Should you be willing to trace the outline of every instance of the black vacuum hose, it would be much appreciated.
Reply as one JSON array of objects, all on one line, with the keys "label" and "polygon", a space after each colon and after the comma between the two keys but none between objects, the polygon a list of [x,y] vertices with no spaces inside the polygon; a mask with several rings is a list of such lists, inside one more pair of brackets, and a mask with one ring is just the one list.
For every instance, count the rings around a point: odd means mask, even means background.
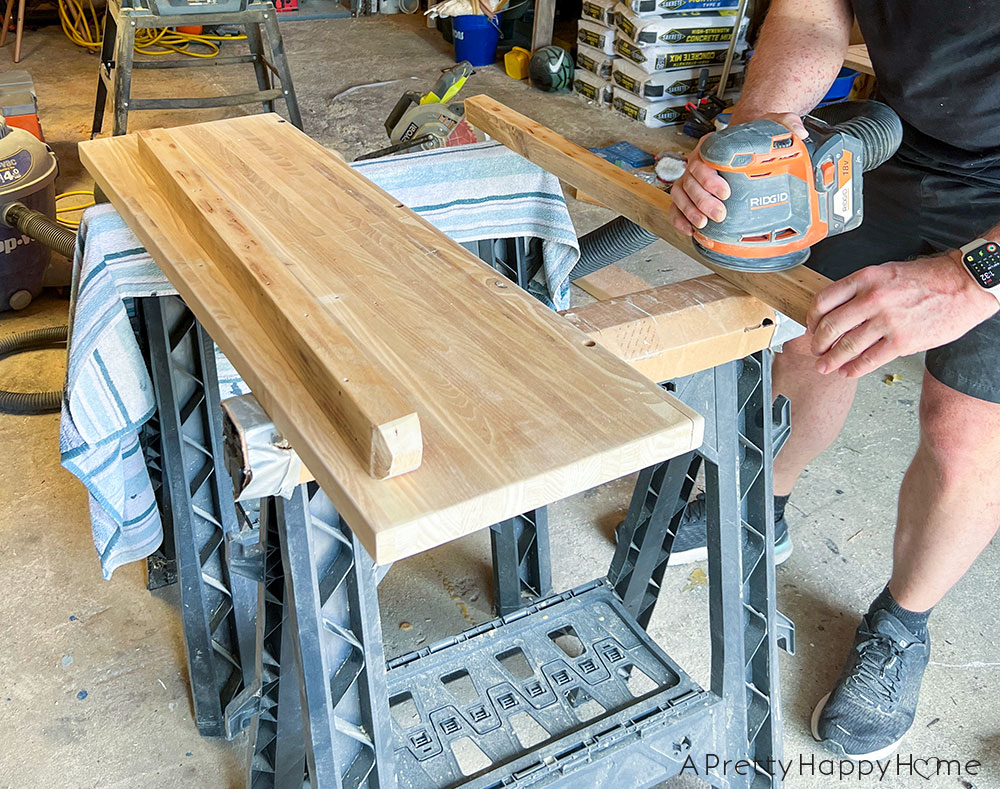
[{"label": "black vacuum hose", "polygon": [[892,109],[881,102],[868,100],[844,102],[832,104],[814,110],[812,115],[828,123],[843,133],[860,139],[864,146],[863,172],[867,172],[880,166],[894,154],[901,144],[903,131],[900,119]]},{"label": "black vacuum hose", "polygon": [[658,237],[624,217],[620,216],[579,238],[580,258],[569,274],[572,281],[595,272],[649,246]]},{"label": "black vacuum hose", "polygon": [[[16,333],[0,339],[0,359],[19,353],[47,349],[66,348],[68,327],[45,328]],[[61,409],[62,390],[43,392],[13,392],[0,389],[0,412],[8,414],[23,415],[32,415],[57,412]]]},{"label": "black vacuum hose", "polygon": [[[864,172],[876,168],[893,155],[900,145],[903,131],[900,120],[894,111],[885,104],[875,101],[851,101],[832,104],[815,110],[812,114],[843,132],[861,139],[865,147]],[[649,246],[658,237],[624,217],[620,216],[579,238],[580,259],[569,275],[571,281],[595,272]]]}]

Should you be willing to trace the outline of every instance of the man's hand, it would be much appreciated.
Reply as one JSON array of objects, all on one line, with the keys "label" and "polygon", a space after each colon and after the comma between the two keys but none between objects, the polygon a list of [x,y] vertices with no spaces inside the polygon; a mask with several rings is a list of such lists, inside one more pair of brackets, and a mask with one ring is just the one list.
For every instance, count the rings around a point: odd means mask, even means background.
[{"label": "man's hand", "polygon": [[[699,152],[702,144],[709,135],[705,135],[688,157],[685,173],[674,185],[670,193],[673,199],[670,215],[673,225],[685,235],[691,236],[694,230],[705,227],[709,219],[718,222],[725,218],[726,210],[722,202],[730,196],[729,184],[715,170],[702,159]],[[800,138],[805,139],[808,135],[800,117],[793,113],[764,115],[762,118],[776,121],[787,127]],[[743,118],[733,123],[744,122],[751,119]]]},{"label": "man's hand", "polygon": [[998,302],[992,295],[981,290],[965,270],[957,251],[947,254],[905,262],[891,262],[862,269],[829,286],[817,295],[807,319],[807,327],[812,335],[812,351],[817,356],[816,369],[821,373],[836,373],[849,378],[861,377],[900,356],[920,352],[953,341],[998,311]]}]

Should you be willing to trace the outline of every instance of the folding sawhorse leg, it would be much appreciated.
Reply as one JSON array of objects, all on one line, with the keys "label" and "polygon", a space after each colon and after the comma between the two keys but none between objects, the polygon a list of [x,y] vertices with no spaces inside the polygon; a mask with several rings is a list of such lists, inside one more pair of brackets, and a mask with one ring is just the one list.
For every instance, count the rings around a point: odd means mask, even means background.
[{"label": "folding sawhorse leg", "polygon": [[230,571],[229,555],[241,529],[233,503],[232,485],[223,465],[219,395],[213,342],[178,296],[141,299],[145,339],[157,403],[158,437],[157,456],[153,461],[161,477],[160,501],[165,533],[173,537],[181,599],[181,610],[196,722],[202,735],[224,735],[226,707],[240,689],[253,680],[253,661],[246,659],[254,654],[257,590],[254,581]]},{"label": "folding sawhorse leg", "polygon": [[[699,467],[704,461],[708,525],[712,691],[725,700],[729,711],[716,735],[719,753],[732,760],[749,759],[756,767],[755,775],[742,778],[731,773],[723,786],[777,787],[782,784],[774,766],[781,757],[781,727],[777,665],[777,648],[794,653],[794,627],[776,608],[772,482],[772,458],[789,431],[787,399],[772,400],[769,350],[684,378],[673,386],[682,400],[706,416],[706,442],[697,454],[680,457],[641,472],[608,577],[630,611],[646,627],[656,602],[679,520],[692,491]],[[649,549],[662,546],[655,559]]]}]

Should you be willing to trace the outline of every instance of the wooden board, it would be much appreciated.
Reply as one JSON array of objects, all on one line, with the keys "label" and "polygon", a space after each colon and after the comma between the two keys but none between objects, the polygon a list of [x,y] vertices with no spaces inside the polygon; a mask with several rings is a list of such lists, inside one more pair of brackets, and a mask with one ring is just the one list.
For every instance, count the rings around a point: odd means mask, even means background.
[{"label": "wooden board", "polygon": [[535,5],[531,47],[532,52],[553,43],[554,22],[556,11],[556,0],[539,0]]},{"label": "wooden board", "polygon": [[561,313],[582,331],[651,379],[660,382],[687,375],[744,357],[769,346],[777,325],[776,312],[763,302],[715,274],[617,297],[568,310]]},{"label": "wooden board", "polygon": [[581,190],[665,240],[729,281],[804,325],[813,297],[832,281],[804,266],[778,273],[749,273],[732,271],[707,262],[695,254],[691,240],[673,227],[668,216],[672,201],[669,195],[562,137],[553,131],[485,95],[479,95],[465,100],[466,117],[471,123],[516,152],[568,183]]},{"label": "wooden board", "polygon": [[863,43],[848,46],[847,55],[844,61],[844,65],[860,72],[874,76],[874,72],[867,46]]},{"label": "wooden board", "polygon": [[652,286],[647,281],[615,264],[612,264],[577,280],[573,283],[598,300],[604,300],[648,289]]},{"label": "wooden board", "polygon": [[693,449],[702,443],[702,418],[460,247],[276,115],[259,115],[183,127],[184,148],[216,159],[230,174],[242,202],[279,242],[296,251],[296,262],[327,283],[319,300],[339,303],[358,345],[386,371],[386,380],[412,400],[425,440],[421,467],[391,480],[374,480],[357,463],[333,419],[300,395],[304,388],[298,372],[273,342],[273,329],[253,313],[231,311],[234,298],[212,257],[192,234],[142,166],[134,135],[80,143],[82,162],[155,259],[178,272],[174,284],[379,564],[394,561]]},{"label": "wooden board", "polygon": [[[366,357],[338,315],[337,304],[319,304],[312,293],[322,292],[322,284],[304,268],[296,277],[292,250],[276,241],[252,212],[244,209],[227,173],[219,171],[216,160],[197,157],[204,149],[181,145],[188,134],[157,129],[138,133],[139,160],[161,193],[218,267],[231,291],[242,300],[243,311],[255,314],[271,329],[271,337],[284,356],[295,367],[307,393],[329,412],[371,476],[382,479],[410,471],[420,466],[422,447],[419,419],[413,408],[389,381],[375,360]],[[175,269],[174,278],[184,275]]]}]

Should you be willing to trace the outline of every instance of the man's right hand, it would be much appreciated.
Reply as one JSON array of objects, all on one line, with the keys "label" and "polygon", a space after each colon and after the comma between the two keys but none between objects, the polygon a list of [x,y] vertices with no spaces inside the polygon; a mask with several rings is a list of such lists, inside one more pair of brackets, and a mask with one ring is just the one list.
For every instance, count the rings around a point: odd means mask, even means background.
[{"label": "man's right hand", "polygon": [[[726,210],[723,203],[730,195],[729,185],[718,172],[702,159],[699,150],[707,136],[701,139],[688,158],[685,172],[670,191],[673,201],[670,211],[670,218],[674,226],[685,235],[691,236],[695,229],[704,228],[709,220],[719,222],[725,218]],[[775,121],[785,126],[800,138],[805,139],[808,135],[800,117],[792,113],[763,115],[758,117]],[[753,118],[740,118],[737,122],[746,122]]]}]

